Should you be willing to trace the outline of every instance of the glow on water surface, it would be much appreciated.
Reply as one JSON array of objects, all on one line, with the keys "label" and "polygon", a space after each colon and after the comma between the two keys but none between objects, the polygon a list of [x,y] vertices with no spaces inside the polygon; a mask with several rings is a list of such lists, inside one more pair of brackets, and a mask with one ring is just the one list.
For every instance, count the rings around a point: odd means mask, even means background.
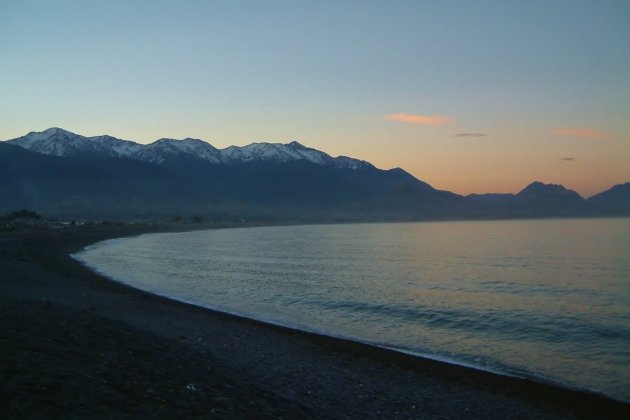
[{"label": "glow on water surface", "polygon": [[148,234],[133,238],[108,241],[89,247],[75,258],[111,278],[148,291],[204,306],[289,326],[330,334],[509,374],[542,378],[575,387],[595,390],[623,400],[630,400],[630,219],[494,221],[290,226],[211,230],[181,233]]}]

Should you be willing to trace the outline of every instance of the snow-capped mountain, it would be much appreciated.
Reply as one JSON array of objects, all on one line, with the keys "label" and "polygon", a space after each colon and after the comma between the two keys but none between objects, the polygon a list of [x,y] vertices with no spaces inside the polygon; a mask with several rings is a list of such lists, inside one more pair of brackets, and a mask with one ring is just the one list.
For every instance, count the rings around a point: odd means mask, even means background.
[{"label": "snow-capped mountain", "polygon": [[255,217],[278,220],[293,218],[301,220],[370,220],[383,219],[394,220],[457,214],[462,197],[445,191],[438,191],[399,168],[387,170],[379,169],[367,162],[347,157],[334,157],[294,141],[287,144],[260,142],[241,147],[233,146],[220,150],[201,140],[188,138],[181,140],[163,138],[147,145],[108,136],[85,137],[57,128],[52,128],[40,133],[30,133],[22,137],[0,143],[0,204],[6,208],[33,208],[55,214],[102,217],[152,217],[177,214],[205,214],[214,218]]},{"label": "snow-capped mountain", "polygon": [[187,138],[182,140],[168,139],[164,138],[147,145],[138,145],[142,147],[130,157],[153,163],[161,164],[166,160],[170,158],[179,158],[184,157],[204,160],[214,164],[223,163],[221,152],[208,143],[198,139]]},{"label": "snow-capped mountain", "polygon": [[132,141],[119,139],[108,135],[103,135],[87,138],[86,139],[90,142],[101,146],[101,150],[105,151],[106,155],[110,157],[130,157],[140,152],[143,148],[143,146]]},{"label": "snow-capped mountain", "polygon": [[87,138],[59,128],[50,128],[42,132],[32,132],[22,137],[13,140],[9,140],[8,143],[17,145],[31,151],[48,155],[65,157],[86,156],[100,156],[111,157],[112,153],[105,145],[98,141],[92,141]]},{"label": "snow-capped mountain", "polygon": [[305,161],[320,165],[331,165],[339,168],[358,169],[362,167],[373,167],[367,162],[343,156],[334,158],[321,151],[306,147],[296,141],[286,144],[262,142],[240,147],[232,146],[219,150],[203,140],[188,138],[181,140],[163,138],[149,144],[142,144],[105,135],[90,137],[83,136],[58,128],[51,128],[41,132],[33,132],[7,142],[34,152],[61,157],[122,157],[140,160],[161,165],[168,160],[182,158],[199,159],[214,164],[229,164],[255,161],[284,163],[294,161]]},{"label": "snow-capped mountain", "polygon": [[223,162],[242,162],[257,161],[286,162],[302,160],[321,165],[333,165],[340,168],[358,169],[361,166],[373,166],[367,162],[343,156],[334,158],[327,154],[318,150],[304,146],[295,140],[287,144],[260,142],[241,147],[231,146],[221,151]]}]

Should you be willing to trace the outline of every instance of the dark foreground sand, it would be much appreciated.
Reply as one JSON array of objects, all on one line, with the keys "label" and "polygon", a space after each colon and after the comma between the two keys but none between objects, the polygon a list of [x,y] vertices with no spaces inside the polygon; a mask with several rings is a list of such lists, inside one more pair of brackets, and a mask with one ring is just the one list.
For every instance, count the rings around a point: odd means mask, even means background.
[{"label": "dark foreground sand", "polygon": [[630,418],[630,405],[596,396],[435,362],[350,342],[299,332],[229,316],[156,297],[105,280],[69,258],[68,254],[98,240],[141,233],[152,228],[91,227],[56,231],[0,233],[0,415],[5,418],[119,418],[124,417],[321,418]]}]

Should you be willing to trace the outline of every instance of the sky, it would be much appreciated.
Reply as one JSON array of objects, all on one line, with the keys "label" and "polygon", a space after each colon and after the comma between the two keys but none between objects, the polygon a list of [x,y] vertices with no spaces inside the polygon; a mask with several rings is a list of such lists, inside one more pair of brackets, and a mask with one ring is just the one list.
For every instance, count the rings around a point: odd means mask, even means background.
[{"label": "sky", "polygon": [[221,0],[210,1],[110,0],[0,0],[0,139],[6,140],[57,126],[87,136],[106,134],[147,144],[159,138],[200,138],[219,148],[261,141],[286,143],[293,140],[328,153],[364,159],[383,169],[401,167],[434,187],[459,193],[516,192],[534,180],[565,185],[586,197],[630,179],[630,0],[433,1]]}]

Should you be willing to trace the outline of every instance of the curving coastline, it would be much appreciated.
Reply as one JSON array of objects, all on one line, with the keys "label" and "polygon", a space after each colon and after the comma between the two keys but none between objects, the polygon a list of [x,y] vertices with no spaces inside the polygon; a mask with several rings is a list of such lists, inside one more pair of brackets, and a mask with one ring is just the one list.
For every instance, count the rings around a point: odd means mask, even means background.
[{"label": "curving coastline", "polygon": [[630,405],[592,394],[466,368],[362,344],[240,318],[156,296],[105,279],[71,258],[70,254],[101,240],[158,231],[181,230],[181,227],[122,227],[89,227],[56,231],[13,232],[0,235],[0,262],[3,273],[0,280],[2,340],[0,364],[2,379],[0,409],[14,418],[36,414],[49,416],[68,415],[83,417],[95,415],[204,415],[222,417],[394,417],[398,418],[469,417],[500,418],[515,416],[526,418],[568,418],[627,417],[630,413]]},{"label": "curving coastline", "polygon": [[398,347],[385,343],[373,342],[355,337],[338,333],[333,330],[320,329],[297,323],[292,323],[285,319],[266,317],[253,312],[240,311],[232,308],[219,306],[181,297],[174,294],[147,289],[135,285],[124,277],[117,277],[107,274],[107,270],[101,271],[97,265],[90,265],[90,258],[84,255],[92,250],[123,242],[129,238],[114,238],[88,245],[81,250],[69,255],[91,271],[121,285],[146,293],[215,312],[247,319],[269,325],[299,332],[312,334],[340,340],[358,343],[372,347],[376,347],[398,353],[471,369],[499,375],[523,379],[588,393],[599,394],[605,397],[615,399],[614,396],[607,395],[594,389],[582,388],[564,383],[529,371],[512,369],[498,364],[491,366],[486,366],[472,362],[468,362],[437,353],[424,353],[410,348]]}]

